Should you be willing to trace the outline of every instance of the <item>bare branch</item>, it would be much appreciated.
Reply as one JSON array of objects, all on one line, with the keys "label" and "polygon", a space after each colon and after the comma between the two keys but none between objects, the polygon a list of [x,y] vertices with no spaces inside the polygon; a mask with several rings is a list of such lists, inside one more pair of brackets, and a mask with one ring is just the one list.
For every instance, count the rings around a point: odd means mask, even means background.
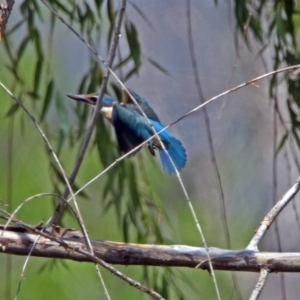
[{"label": "bare branch", "polygon": [[258,250],[257,246],[260,241],[264,235],[275,219],[286,205],[292,200],[299,190],[300,188],[300,177],[296,182],[277,203],[269,212],[265,217],[260,226],[257,230],[254,236],[250,242],[246,249],[253,250]]},{"label": "bare branch", "polygon": [[[192,247],[184,245],[172,245],[168,246],[162,245],[129,244],[107,241],[91,241],[95,256],[91,255],[86,249],[86,245],[84,237],[81,232],[58,227],[48,228],[46,232],[40,232],[38,229],[34,230],[30,230],[20,227],[10,227],[0,234],[0,253],[20,255],[27,255],[31,249],[32,245],[36,239],[38,234],[42,235],[37,242],[35,247],[32,252],[31,256],[54,258],[66,259],[83,262],[95,262],[95,257],[107,263],[126,265],[141,265],[171,267],[186,267],[193,268],[197,267],[205,270],[209,270],[206,248]],[[259,272],[264,268],[269,270],[269,272],[300,272],[300,253],[292,253],[260,252],[248,249],[240,250],[231,250],[215,248],[209,248],[213,267],[216,270]],[[50,234],[50,232],[55,233],[55,236]]]},{"label": "bare branch", "polygon": [[254,300],[258,299],[259,296],[262,290],[263,289],[266,282],[267,278],[269,274],[269,270],[267,269],[261,269],[260,275],[257,283],[251,295],[250,300]]},{"label": "bare branch", "polygon": [[[103,80],[100,88],[99,97],[88,129],[86,133],[78,155],[76,161],[75,165],[69,179],[70,184],[72,185],[76,177],[82,162],[90,140],[97,120],[102,102],[101,100],[104,94],[108,81],[111,69],[112,64],[114,59],[120,35],[120,30],[126,6],[126,0],[122,0],[120,7],[115,29],[114,34],[112,45],[110,49],[109,58],[106,67],[107,67],[106,72],[103,77]],[[57,207],[51,220],[51,224],[57,224],[60,218],[65,205],[65,203],[61,201]],[[65,24],[66,24],[65,20],[59,16],[54,9],[49,6],[45,1],[41,0],[42,3],[53,13]],[[63,198],[66,199],[69,194],[69,187],[67,186],[63,194]]]}]

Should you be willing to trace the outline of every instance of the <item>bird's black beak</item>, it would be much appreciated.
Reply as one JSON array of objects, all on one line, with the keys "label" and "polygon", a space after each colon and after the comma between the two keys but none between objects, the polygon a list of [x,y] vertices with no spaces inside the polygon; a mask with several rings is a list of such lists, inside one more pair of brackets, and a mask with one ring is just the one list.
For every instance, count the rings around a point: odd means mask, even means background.
[{"label": "bird's black beak", "polygon": [[90,105],[95,105],[95,104],[92,97],[89,95],[79,95],[67,94],[68,97],[74,100],[81,102],[83,102]]}]

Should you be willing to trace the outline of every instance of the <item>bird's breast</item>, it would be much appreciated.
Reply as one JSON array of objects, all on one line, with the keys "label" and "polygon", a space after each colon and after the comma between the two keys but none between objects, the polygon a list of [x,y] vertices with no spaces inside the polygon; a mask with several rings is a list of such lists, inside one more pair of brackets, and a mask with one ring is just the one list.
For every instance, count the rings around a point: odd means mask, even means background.
[{"label": "bird's breast", "polygon": [[113,107],[107,107],[103,106],[101,109],[101,113],[103,114],[106,119],[107,119],[111,122],[112,119]]}]

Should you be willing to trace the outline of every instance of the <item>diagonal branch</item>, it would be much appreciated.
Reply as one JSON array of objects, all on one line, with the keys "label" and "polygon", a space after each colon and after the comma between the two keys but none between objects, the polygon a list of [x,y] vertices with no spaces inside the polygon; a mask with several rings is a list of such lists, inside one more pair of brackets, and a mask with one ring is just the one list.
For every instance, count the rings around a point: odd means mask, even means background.
[{"label": "diagonal branch", "polygon": [[[116,23],[112,45],[110,49],[106,72],[103,77],[103,80],[100,88],[99,97],[88,129],[86,133],[78,155],[76,161],[74,168],[69,178],[70,185],[72,185],[76,177],[82,162],[89,143],[97,120],[102,102],[101,100],[104,94],[108,81],[110,73],[110,69],[112,65],[116,52],[117,47],[119,40],[120,34],[120,30],[126,6],[126,0],[122,0],[120,7],[119,12]],[[62,214],[62,212],[65,206],[65,203],[61,201],[56,208],[51,221],[51,224],[57,224]],[[70,188],[66,187],[63,193],[63,198],[66,199],[69,194],[69,189]],[[43,0],[40,1],[46,6],[54,13],[56,12]]]},{"label": "diagonal branch", "polygon": [[246,248],[246,249],[253,250],[257,251],[258,247],[257,246],[260,241],[276,218],[283,209],[294,197],[297,194],[300,189],[300,178],[298,178],[296,182],[277,203],[269,212],[261,223],[254,236]]},{"label": "diagonal branch", "polygon": [[264,268],[262,269],[261,270],[260,275],[257,283],[251,295],[250,300],[254,300],[258,299],[258,298],[262,291],[265,285],[267,278],[269,274],[269,270],[265,268]]}]

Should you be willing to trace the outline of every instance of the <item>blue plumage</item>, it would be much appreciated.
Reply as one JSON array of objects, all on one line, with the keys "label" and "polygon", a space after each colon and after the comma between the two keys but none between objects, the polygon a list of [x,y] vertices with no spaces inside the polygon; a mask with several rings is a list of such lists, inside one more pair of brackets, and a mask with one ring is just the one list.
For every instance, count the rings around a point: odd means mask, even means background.
[{"label": "blue plumage", "polygon": [[[104,116],[111,122],[114,127],[119,149],[123,153],[127,153],[138,146],[144,141],[150,138],[154,133],[153,129],[157,132],[161,131],[164,127],[161,123],[157,115],[145,99],[141,97],[130,89],[130,92],[134,98],[141,107],[147,117],[144,116],[134,102],[132,101],[127,93],[125,95],[125,99],[124,103],[119,103],[106,94],[103,98],[101,111]],[[175,173],[175,169],[169,157],[170,156],[177,170],[180,171],[186,164],[187,158],[185,149],[180,141],[170,135],[168,131],[166,130],[158,134],[169,155],[162,149],[159,139],[155,135],[148,143],[148,148],[151,154],[155,156],[155,150],[158,150],[162,168],[166,173],[171,174]],[[71,98],[91,105],[95,105],[97,100],[97,95],[67,95]],[[133,155],[141,149],[141,146],[131,154]]]},{"label": "blue plumage", "polygon": [[[178,171],[182,169],[185,166],[187,159],[185,148],[183,147],[181,142],[175,138],[171,136],[170,135],[167,130],[166,130],[159,134],[159,135],[165,147],[168,152],[169,156],[167,154],[164,150],[158,147],[158,148],[161,164],[162,169],[169,174],[171,174],[175,173],[175,169],[169,157],[170,156],[175,166]],[[158,132],[165,127],[160,124],[155,122],[150,121],[157,132]]]}]

